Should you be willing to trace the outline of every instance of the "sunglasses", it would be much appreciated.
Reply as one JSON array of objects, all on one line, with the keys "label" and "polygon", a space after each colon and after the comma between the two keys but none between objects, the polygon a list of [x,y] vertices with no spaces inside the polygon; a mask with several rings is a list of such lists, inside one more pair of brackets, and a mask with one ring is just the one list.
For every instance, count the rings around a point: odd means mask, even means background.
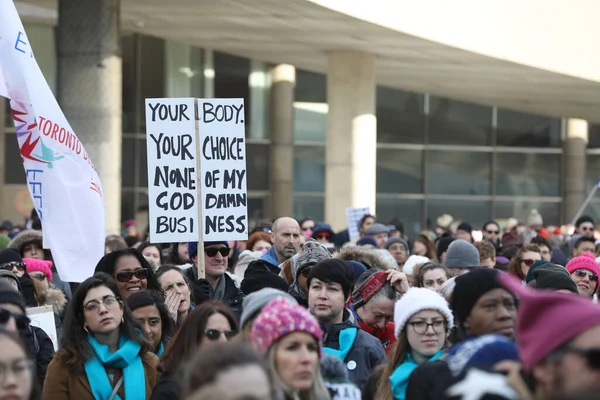
[{"label": "sunglasses", "polygon": [[43,281],[48,277],[45,274],[41,273],[39,274],[29,274],[31,278],[41,281]]},{"label": "sunglasses", "polygon": [[574,270],[574,274],[579,277],[583,278],[584,277],[587,275],[588,276],[590,281],[598,282],[598,277],[597,275],[585,270],[580,269],[575,271]]},{"label": "sunglasses", "polygon": [[580,230],[583,231],[592,231],[595,229],[592,227],[580,227]]},{"label": "sunglasses", "polygon": [[18,329],[26,329],[30,322],[30,319],[24,314],[13,313],[5,309],[0,308],[0,324],[4,325],[9,321],[12,316],[15,319],[16,325]]},{"label": "sunglasses", "polygon": [[581,349],[569,347],[563,350],[566,352],[578,354],[584,357],[588,363],[591,369],[600,370],[600,349],[594,348],[596,349]]},{"label": "sunglasses", "polygon": [[132,278],[134,276],[138,279],[140,280],[147,279],[148,275],[148,270],[144,268],[139,268],[133,271],[122,271],[116,274],[115,279],[120,282],[124,283],[125,282],[129,282]]},{"label": "sunglasses", "polygon": [[315,235],[316,239],[330,239],[331,236],[327,234],[322,234],[318,235]]},{"label": "sunglasses", "polygon": [[11,271],[15,267],[20,271],[24,271],[26,267],[25,263],[13,261],[14,262],[11,262],[0,265],[0,269],[2,270]]},{"label": "sunglasses", "polygon": [[500,231],[487,230],[485,231],[489,234],[498,234],[499,232]]},{"label": "sunglasses", "polygon": [[530,266],[536,261],[532,259],[524,259],[520,262],[523,262],[525,265]]},{"label": "sunglasses", "polygon": [[225,335],[226,339],[229,340],[235,336],[236,332],[232,330],[229,330],[221,331],[217,329],[208,329],[204,331],[204,332],[207,338],[212,341],[216,341],[219,340],[222,334]]},{"label": "sunglasses", "polygon": [[224,248],[205,248],[204,250],[206,254],[210,257],[214,257],[219,253],[224,257],[228,257],[230,252],[230,249],[226,247],[222,247]]}]

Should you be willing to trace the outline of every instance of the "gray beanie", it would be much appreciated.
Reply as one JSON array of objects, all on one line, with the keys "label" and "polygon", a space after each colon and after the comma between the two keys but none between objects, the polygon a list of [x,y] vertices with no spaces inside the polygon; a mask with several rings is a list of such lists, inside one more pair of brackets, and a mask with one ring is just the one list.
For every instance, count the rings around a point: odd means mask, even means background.
[{"label": "gray beanie", "polygon": [[478,251],[474,245],[464,240],[460,239],[452,242],[448,248],[445,259],[444,264],[447,268],[475,268],[479,266],[480,262],[480,256]]},{"label": "gray beanie", "polygon": [[271,288],[263,288],[246,296],[243,301],[243,311],[240,320],[240,325],[243,330],[246,323],[262,310],[269,302],[279,297],[283,297],[294,304],[298,304],[296,299],[295,299],[289,294],[277,289]]},{"label": "gray beanie", "polygon": [[323,260],[332,258],[331,254],[328,249],[313,239],[309,239],[303,246],[301,251],[298,254],[298,258],[294,267],[294,276],[295,280],[304,268],[314,265]]},{"label": "gray beanie", "polygon": [[384,249],[389,250],[389,248],[392,244],[396,243],[400,243],[404,245],[407,255],[408,256],[410,256],[410,248],[407,242],[407,241],[402,238],[397,237],[393,237],[389,239],[388,240],[384,245]]},{"label": "gray beanie", "polygon": [[374,223],[374,224],[367,228],[365,232],[367,236],[372,236],[377,234],[384,233],[388,234],[390,233],[390,229],[385,225],[380,223]]}]

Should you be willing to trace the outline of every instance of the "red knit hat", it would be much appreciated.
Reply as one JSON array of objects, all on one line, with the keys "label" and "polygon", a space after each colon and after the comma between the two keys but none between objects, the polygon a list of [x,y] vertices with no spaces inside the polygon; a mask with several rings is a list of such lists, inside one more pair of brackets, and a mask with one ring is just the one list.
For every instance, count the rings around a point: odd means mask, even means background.
[{"label": "red knit hat", "polygon": [[500,279],[501,284],[519,297],[520,303],[518,310],[516,340],[525,370],[529,371],[547,356],[566,342],[589,329],[600,324],[600,306],[582,296],[548,291],[535,291],[526,287],[515,277],[502,273]]},{"label": "red knit hat", "polygon": [[[600,267],[593,255],[585,253],[578,257],[574,257],[567,263],[566,268],[569,273],[570,274],[579,269],[584,269],[591,272],[600,278]],[[596,293],[600,287],[598,280],[595,287],[594,293]]]},{"label": "red knit hat", "polygon": [[51,266],[52,268],[52,262],[50,261],[36,259],[24,258],[23,260],[26,265],[26,270],[28,274],[32,272],[37,271],[44,273],[48,278],[51,283],[53,278],[52,273]]}]

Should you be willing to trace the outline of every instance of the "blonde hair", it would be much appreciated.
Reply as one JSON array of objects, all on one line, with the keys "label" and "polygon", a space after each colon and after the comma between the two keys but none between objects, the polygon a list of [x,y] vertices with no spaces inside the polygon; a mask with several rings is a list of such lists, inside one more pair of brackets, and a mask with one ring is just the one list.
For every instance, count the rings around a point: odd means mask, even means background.
[{"label": "blonde hair", "polygon": [[267,360],[269,367],[272,372],[274,384],[275,387],[283,391],[286,398],[291,398],[301,400],[331,400],[329,392],[323,380],[319,365],[317,365],[314,381],[310,389],[295,393],[286,383],[281,380],[276,364],[276,352],[281,339],[280,339],[270,347],[267,356]]}]

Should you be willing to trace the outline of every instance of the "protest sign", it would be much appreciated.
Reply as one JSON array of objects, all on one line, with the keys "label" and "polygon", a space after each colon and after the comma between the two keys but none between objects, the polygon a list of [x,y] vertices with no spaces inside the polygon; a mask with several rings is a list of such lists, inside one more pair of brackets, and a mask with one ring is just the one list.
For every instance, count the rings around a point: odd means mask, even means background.
[{"label": "protest sign", "polygon": [[350,238],[351,239],[358,237],[360,234],[358,225],[361,219],[366,215],[370,214],[370,207],[358,208],[352,208],[346,207],[346,215],[348,223],[348,230]]},{"label": "protest sign", "polygon": [[55,317],[53,307],[49,305],[42,306],[36,307],[26,309],[26,315],[31,319],[30,325],[41,328],[48,335],[52,342],[54,347],[54,351],[58,350],[58,342]]},{"label": "protest sign", "polygon": [[198,231],[199,227],[198,212],[196,139],[195,99],[189,98],[181,99],[146,99],[147,150],[148,170],[149,222],[150,238],[153,243],[185,242],[198,240]]},{"label": "protest sign", "polygon": [[198,99],[198,120],[201,181],[203,240],[208,241],[237,240],[246,240],[248,235],[247,204],[247,188],[244,110],[244,99]]},{"label": "protest sign", "polygon": [[9,98],[19,149],[6,149],[7,153],[20,151],[20,158],[23,163],[28,188],[35,208],[43,226],[43,247],[51,250],[54,262],[62,280],[70,282],[80,282],[93,275],[96,264],[104,254],[105,220],[102,185],[91,159],[61,110],[38,65],[13,1],[0,1],[0,95]]}]

